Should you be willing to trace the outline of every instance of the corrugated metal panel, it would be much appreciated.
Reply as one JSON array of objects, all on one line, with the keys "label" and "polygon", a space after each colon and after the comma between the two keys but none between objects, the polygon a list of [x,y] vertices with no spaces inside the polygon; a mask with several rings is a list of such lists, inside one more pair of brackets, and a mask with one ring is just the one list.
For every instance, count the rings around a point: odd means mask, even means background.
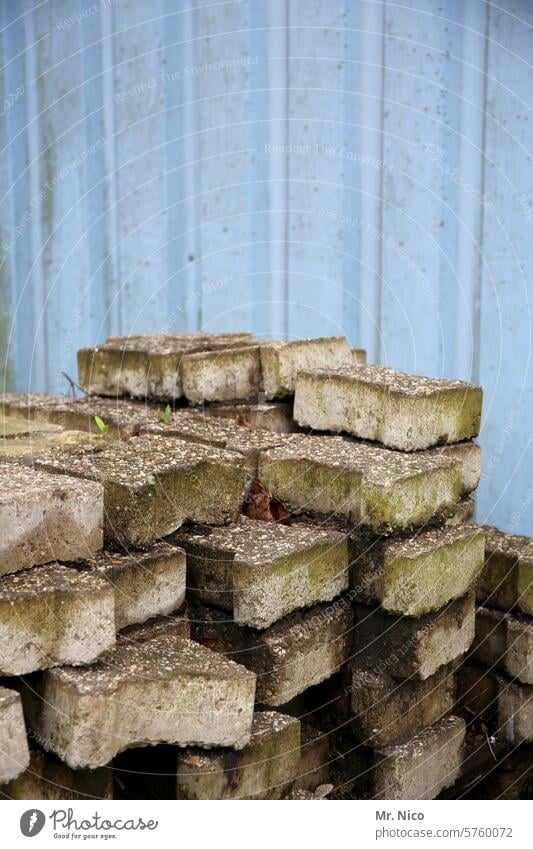
[{"label": "corrugated metal panel", "polygon": [[75,372],[75,348],[113,333],[161,329],[247,329],[286,337],[341,332],[368,349],[370,360],[420,372],[481,380],[486,392],[484,431],[485,470],[478,517],[521,532],[533,532],[531,315],[529,301],[532,254],[533,197],[530,155],[532,73],[529,47],[533,12],[528,0],[507,0],[498,7],[478,0],[405,0],[402,4],[364,0],[237,0],[213,3],[129,0],[18,2],[2,0],[0,42],[3,102],[0,130],[1,337],[7,386],[62,391],[62,371]]}]

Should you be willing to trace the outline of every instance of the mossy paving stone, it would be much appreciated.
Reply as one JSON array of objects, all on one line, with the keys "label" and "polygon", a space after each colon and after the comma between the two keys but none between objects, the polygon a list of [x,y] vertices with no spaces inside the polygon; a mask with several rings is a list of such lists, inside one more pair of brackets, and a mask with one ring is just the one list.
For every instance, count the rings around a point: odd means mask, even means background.
[{"label": "mossy paving stone", "polygon": [[257,674],[257,702],[268,707],[277,707],[285,704],[302,692],[335,674],[350,657],[352,641],[353,613],[348,601],[342,597],[332,602],[319,604],[303,612],[296,611],[263,631],[236,624],[226,612],[201,604],[191,605],[190,614],[192,634],[195,639],[243,664]]},{"label": "mossy paving stone", "polygon": [[52,754],[33,748],[30,752],[30,763],[26,770],[6,785],[0,787],[0,798],[16,800],[42,800],[46,801],[108,799],[113,799],[113,773],[111,768],[87,769],[72,769]]},{"label": "mossy paving stone", "polygon": [[300,371],[296,383],[294,417],[299,425],[323,431],[348,433],[359,438],[380,442],[387,447],[405,451],[420,450],[444,443],[454,443],[475,437],[479,432],[482,401],[482,391],[480,387],[462,381],[432,378],[408,374],[377,365],[360,365],[335,371],[324,366],[316,370]]},{"label": "mossy paving stone", "polygon": [[64,664],[85,664],[94,661],[100,653],[115,644],[115,596],[112,587],[99,576],[83,572],[57,563],[34,568],[0,578],[0,675],[24,675],[36,670]]},{"label": "mossy paving stone", "polygon": [[453,715],[444,718],[424,729],[405,743],[380,749],[375,751],[372,773],[372,798],[395,800],[416,800],[433,799],[444,789],[453,785],[460,775],[463,759],[465,732],[465,723],[463,719]]},{"label": "mossy paving stone", "polygon": [[255,689],[255,676],[245,668],[190,640],[171,635],[154,637],[145,641],[123,641],[102,655],[96,663],[88,667],[62,667],[22,679],[22,694],[29,725],[45,749],[53,752],[73,768],[95,768],[107,764],[117,754],[126,748],[167,742],[178,745],[221,746],[243,747],[250,739]]},{"label": "mossy paving stone", "polygon": [[502,676],[497,676],[497,724],[505,739],[512,745],[518,745],[533,742],[533,686],[520,684],[516,681],[509,681]]},{"label": "mossy paving stone", "polygon": [[419,453],[419,456],[436,457],[441,456],[460,462],[461,474],[462,495],[466,496],[472,493],[479,485],[481,474],[481,449],[479,445],[471,440],[447,445],[434,447]]},{"label": "mossy paving stone", "polygon": [[292,433],[298,431],[298,427],[292,417],[292,404],[288,402],[279,402],[273,401],[267,403],[249,404],[214,404],[206,405],[204,409],[205,414],[217,418],[233,420],[254,427],[267,430],[274,433]]},{"label": "mossy paving stone", "polygon": [[491,526],[482,526],[486,539],[486,550],[485,567],[476,586],[476,596],[478,601],[489,606],[533,615],[533,538],[505,533]]},{"label": "mossy paving stone", "polygon": [[91,395],[126,396],[166,401],[173,401],[182,397],[181,364],[184,355],[192,351],[203,351],[247,346],[254,341],[252,334],[208,334],[200,333],[184,334],[162,333],[109,338],[103,345],[79,349],[78,354],[78,370],[80,386]]},{"label": "mossy paving stone", "polygon": [[238,454],[169,437],[144,436],[131,438],[127,443],[113,445],[93,454],[53,451],[36,461],[36,467],[52,472],[100,481],[104,488],[105,528],[106,545],[142,547],[173,532],[186,520],[217,524],[224,524],[237,518],[244,498],[247,477],[243,460]]},{"label": "mossy paving stone", "polygon": [[185,602],[180,608],[169,614],[155,616],[143,623],[128,626],[121,630],[117,635],[117,643],[121,644],[125,642],[146,642],[156,637],[162,636],[191,638],[191,631],[190,624],[187,613],[187,603]]},{"label": "mossy paving stone", "polygon": [[350,366],[353,361],[352,352],[344,335],[335,337],[322,337],[289,341],[275,341],[263,343],[260,349],[262,384],[266,398],[270,399],[294,395],[297,376],[302,369],[325,368],[336,369]]},{"label": "mossy paving stone", "polygon": [[416,619],[390,615],[378,607],[369,607],[362,604],[354,604],[356,624],[354,631],[354,660],[371,668],[365,659],[366,654],[379,659],[379,669],[399,679],[414,677],[424,681],[441,667],[451,662],[465,653],[474,640],[475,616],[474,594],[472,593],[450,603],[440,610]]},{"label": "mossy paving stone", "polygon": [[[57,560],[80,560],[100,550],[103,544],[103,489],[100,483],[62,478],[13,463],[4,462],[0,466],[1,476],[0,499],[0,575],[7,574]],[[8,440],[10,444],[20,440]]]},{"label": "mossy paving stone", "polygon": [[0,686],[0,752],[2,756],[0,760],[0,785],[8,782],[15,778],[27,768],[30,760],[24,719],[21,700],[18,692]]},{"label": "mossy paving stone", "polygon": [[177,753],[177,799],[211,800],[222,799],[277,799],[296,776],[300,759],[300,722],[296,718],[272,711],[255,712],[250,743],[238,752],[225,749],[214,751],[190,749]]},{"label": "mossy paving stone", "polygon": [[480,606],[476,610],[475,629],[475,639],[471,653],[471,660],[490,668],[502,671],[524,684],[533,684],[533,619],[523,614],[515,614]]},{"label": "mossy paving stone", "polygon": [[340,515],[379,534],[408,529],[449,515],[460,498],[462,489],[460,463],[445,457],[424,457],[414,454],[404,454],[338,437],[287,435],[283,446],[263,452],[259,458],[258,476],[263,486],[271,491],[293,511],[327,515]]},{"label": "mossy paving stone", "polygon": [[350,535],[350,586],[357,600],[369,604],[379,603],[387,612],[413,617],[418,617],[441,608],[450,601],[463,595],[470,589],[483,567],[484,561],[484,532],[470,525],[456,525],[451,527],[433,528],[400,538],[377,538],[355,532]]},{"label": "mossy paving stone", "polygon": [[174,541],[185,548],[187,555],[188,585],[191,591],[191,598],[232,611],[234,619],[238,624],[264,628],[296,609],[310,606],[321,601],[330,601],[348,588],[348,554],[346,537],[342,534],[315,528],[290,527],[241,517],[237,523],[221,528],[199,526],[183,529],[174,536]]},{"label": "mossy paving stone", "polygon": [[77,566],[102,578],[113,591],[114,598],[116,630],[120,630],[129,625],[143,622],[155,616],[167,614],[181,606],[185,600],[186,580],[186,560],[184,551],[166,543],[157,543],[147,549],[128,553],[103,551],[90,560]]}]

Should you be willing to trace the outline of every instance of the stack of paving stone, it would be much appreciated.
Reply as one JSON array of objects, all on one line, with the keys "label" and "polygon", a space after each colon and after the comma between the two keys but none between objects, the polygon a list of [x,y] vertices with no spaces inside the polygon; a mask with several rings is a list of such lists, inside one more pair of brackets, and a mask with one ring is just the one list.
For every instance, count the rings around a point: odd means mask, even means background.
[{"label": "stack of paving stone", "polygon": [[[287,343],[261,341],[248,334],[160,334],[108,339],[104,345],[79,351],[79,381],[87,396],[4,395],[1,440],[6,496],[0,522],[18,527],[0,567],[0,626],[5,632],[0,684],[6,683],[4,738],[23,740],[21,693],[32,750],[18,761],[24,772],[0,771],[6,796],[21,798],[152,798],[322,797],[333,784],[337,793],[386,798],[430,798],[455,781],[461,766],[465,721],[454,713],[456,668],[474,638],[474,582],[484,563],[484,530],[469,524],[480,468],[479,448],[471,440],[478,432],[482,392],[469,384],[412,377],[365,363],[364,351],[352,350],[342,337]],[[99,516],[99,539],[87,531],[89,505]],[[21,507],[12,505],[13,480],[21,480]],[[60,494],[68,486],[87,490],[86,499]],[[29,479],[55,482],[51,489]]]},{"label": "stack of paving stone", "polygon": [[483,526],[486,539],[486,563],[477,585],[476,635],[471,651],[459,673],[458,701],[460,710],[471,721],[468,760],[463,782],[471,794],[485,795],[487,788],[502,786],[497,795],[518,798],[533,769],[533,539],[503,532],[488,526]]}]

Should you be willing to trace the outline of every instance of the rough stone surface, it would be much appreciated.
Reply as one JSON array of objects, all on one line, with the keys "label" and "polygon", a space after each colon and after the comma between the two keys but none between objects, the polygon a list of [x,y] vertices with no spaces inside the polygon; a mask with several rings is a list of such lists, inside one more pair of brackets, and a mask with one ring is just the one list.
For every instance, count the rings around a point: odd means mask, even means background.
[{"label": "rough stone surface", "polygon": [[533,742],[533,686],[522,685],[508,681],[502,677],[498,677],[498,726],[503,732],[505,739],[510,743],[514,745]]},{"label": "rough stone surface", "polygon": [[261,384],[261,367],[259,346],[248,346],[246,347],[185,355],[181,362],[181,373],[184,396],[193,404],[209,402],[255,401],[259,395]]},{"label": "rough stone surface", "polygon": [[234,799],[277,799],[296,774],[300,757],[300,723],[294,717],[271,711],[255,712],[250,741],[244,748],[237,752],[229,750],[208,751],[196,749],[186,750],[178,754],[177,771],[177,799],[213,800]]},{"label": "rough stone surface", "polygon": [[472,649],[472,661],[494,669],[500,670],[526,684],[533,684],[533,621],[528,617],[521,615],[513,615],[501,611],[479,606],[476,612],[475,639]]},{"label": "rough stone surface", "polygon": [[243,501],[247,479],[243,458],[234,453],[169,437],[146,436],[131,438],[127,443],[115,445],[92,454],[52,451],[35,465],[47,471],[100,481],[104,489],[105,525],[105,538],[107,545],[144,546],[175,531],[186,520],[217,524],[222,524],[236,519]]},{"label": "rough stone surface", "polygon": [[184,746],[195,745],[244,747],[250,739],[256,677],[243,667],[189,640],[161,635],[145,642],[124,642],[104,654],[95,665],[83,668],[65,667],[41,673],[23,692],[29,724],[44,748],[55,753],[72,768],[94,768],[105,765],[119,752],[129,747],[166,742]]},{"label": "rough stone surface", "polygon": [[296,609],[307,607],[321,601],[329,601],[348,588],[348,557],[347,542],[344,535],[315,528],[290,527],[241,517],[237,523],[223,528],[200,526],[178,532],[174,540],[187,551],[188,584],[193,598],[232,611],[236,623],[263,629]]},{"label": "rough stone surface", "polygon": [[352,365],[366,365],[367,361],[367,353],[365,349],[357,348],[352,348]]},{"label": "rough stone surface", "polygon": [[335,757],[330,745],[330,736],[304,720],[301,724],[301,755],[297,769],[297,776],[292,786],[292,792],[305,791],[313,792],[320,786],[329,782],[329,769],[330,763]]},{"label": "rough stone surface", "polygon": [[366,664],[365,655],[369,653],[374,657],[380,658],[381,665],[379,671],[384,671],[399,679],[415,677],[425,681],[441,667],[453,661],[466,652],[473,640],[475,629],[475,615],[474,594],[470,594],[450,603],[438,612],[428,614],[416,620],[387,614],[379,607],[369,607],[359,604],[355,605],[356,626],[354,633],[354,659]]},{"label": "rough stone surface", "polygon": [[477,436],[480,424],[482,397],[482,390],[474,385],[460,381],[436,379],[412,375],[375,365],[362,365],[335,371],[323,366],[314,371],[300,371],[296,383],[294,418],[300,425],[323,431],[345,432],[360,438],[380,442],[388,447],[406,451],[425,449],[438,444],[459,442]]},{"label": "rough stone surface", "polygon": [[361,743],[377,748],[404,742],[451,711],[454,705],[455,688],[456,684],[454,664],[443,667],[422,682],[416,678],[398,681],[385,672],[376,671],[355,663],[350,666],[349,683],[351,707],[354,717],[350,724],[350,729]]},{"label": "rough stone surface", "polygon": [[193,351],[207,351],[249,345],[253,340],[253,335],[245,333],[232,334],[202,333],[162,333],[110,338],[102,345],[78,350],[78,370],[80,386],[91,395],[124,396],[170,401],[182,397],[181,365],[184,355]]},{"label": "rough stone surface", "polygon": [[113,588],[100,577],[57,564],[50,564],[0,578],[0,675],[23,675],[33,671],[63,664],[85,664],[94,661],[100,653],[115,644],[115,602]]},{"label": "rough stone surface", "polygon": [[283,446],[262,453],[259,458],[258,474],[263,485],[277,496],[294,511],[343,516],[378,533],[387,533],[420,525],[451,512],[461,494],[461,475],[459,463],[443,457],[421,457],[417,455],[403,454],[337,437],[288,435]]},{"label": "rough stone surface", "polygon": [[297,431],[298,427],[292,417],[292,404],[287,402],[268,402],[270,403],[246,404],[211,404],[204,409],[206,414],[218,418],[227,419],[259,428],[275,433],[292,433]]},{"label": "rough stone surface", "polygon": [[128,626],[122,630],[117,635],[117,643],[122,644],[132,642],[137,643],[142,642],[146,642],[160,636],[174,637],[191,638],[191,632],[190,623],[187,614],[187,602],[181,608],[167,615],[158,615],[143,623]]},{"label": "rough stone surface", "polygon": [[373,774],[374,790],[373,797],[379,799],[409,799],[418,800],[433,799],[444,789],[454,784],[459,776],[462,764],[465,732],[465,723],[463,719],[455,716],[449,716],[426,728],[406,743],[377,750]]},{"label": "rough stone surface", "polygon": [[37,565],[57,560],[79,560],[91,555],[103,547],[103,491],[101,485],[95,482],[73,480],[7,463],[1,466],[0,507],[0,575],[14,572]]},{"label": "rough stone surface", "polygon": [[0,441],[2,442],[7,439],[15,439],[23,437],[28,437],[37,435],[54,434],[61,432],[61,426],[44,422],[25,421],[15,418],[0,416]]},{"label": "rough stone surface", "polygon": [[85,769],[72,769],[54,756],[33,748],[28,768],[15,779],[5,786],[0,788],[0,797],[15,800],[35,800],[54,801],[67,800],[113,799],[113,773],[111,769],[101,768],[93,770]]},{"label": "rough stone surface", "polygon": [[405,538],[397,539],[375,538],[355,533],[350,537],[351,587],[357,600],[369,604],[379,603],[387,612],[408,616],[419,617],[429,612],[440,609],[450,601],[463,595],[468,591],[483,567],[484,561],[484,534],[480,529],[466,525],[458,525],[451,527],[433,528]]},{"label": "rough stone surface", "polygon": [[504,533],[490,526],[482,526],[486,537],[486,552],[485,567],[477,584],[476,593],[478,601],[489,606],[533,615],[533,538]]},{"label": "rough stone surface", "polygon": [[155,616],[167,614],[181,606],[185,600],[186,580],[186,563],[185,552],[174,546],[159,542],[147,550],[125,554],[112,552],[102,552],[90,561],[81,565],[88,571],[101,577],[114,592],[114,599],[116,630],[120,630],[129,625],[143,622]]},{"label": "rough stone surface", "polygon": [[6,783],[15,778],[27,768],[30,760],[24,719],[20,697],[18,693],[0,686],[0,784]]},{"label": "rough stone surface", "polygon": [[433,447],[422,452],[422,456],[434,457],[436,456],[447,457],[460,463],[462,491],[463,496],[469,495],[478,487],[481,475],[481,449],[479,445],[472,441],[466,441],[449,445]]},{"label": "rough stone surface", "polygon": [[109,441],[105,439],[100,434],[61,429],[56,431],[43,432],[8,440],[0,441],[0,460],[4,462],[19,463],[30,466],[36,461],[49,455],[50,451],[57,450],[66,454],[79,452],[90,453],[102,450]]},{"label": "rough stone surface", "polygon": [[305,690],[334,674],[350,656],[352,638],[353,614],[349,604],[344,598],[329,604],[320,604],[304,612],[295,612],[262,632],[235,623],[222,611],[202,605],[196,605],[191,612],[191,624],[193,637],[201,642],[243,664],[257,674],[257,702],[272,707],[283,705]]},{"label": "rough stone surface", "polygon": [[321,338],[299,340],[288,342],[273,342],[262,344],[260,351],[263,388],[267,399],[290,396],[294,394],[297,376],[301,370],[318,368],[322,367],[334,369],[351,366],[353,362],[352,352],[345,337],[325,337]]}]

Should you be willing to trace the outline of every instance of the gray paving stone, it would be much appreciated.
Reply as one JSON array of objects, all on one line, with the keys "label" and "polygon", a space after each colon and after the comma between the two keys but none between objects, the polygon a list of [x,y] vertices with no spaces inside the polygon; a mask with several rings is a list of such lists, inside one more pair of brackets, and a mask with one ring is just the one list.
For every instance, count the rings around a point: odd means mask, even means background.
[{"label": "gray paving stone", "polygon": [[449,716],[426,728],[405,743],[376,751],[373,778],[374,792],[372,798],[394,800],[418,800],[433,799],[444,789],[453,785],[460,774],[463,757],[465,730],[465,723],[463,719],[455,716]]},{"label": "gray paving stone", "polygon": [[217,524],[222,524],[237,519],[244,498],[247,476],[243,459],[236,453],[222,451],[213,447],[190,443],[171,437],[145,436],[131,438],[127,443],[112,445],[92,454],[53,451],[35,463],[41,469],[62,474],[99,481],[103,485],[104,495],[106,545],[133,546],[146,546],[176,530],[186,520]]},{"label": "gray paving stone", "polygon": [[172,636],[158,636],[143,642],[123,642],[102,655],[98,662],[89,667],[63,667],[42,672],[23,689],[23,697],[29,725],[45,749],[53,752],[73,768],[95,768],[107,764],[117,754],[127,748],[164,742],[184,746],[231,746],[239,750],[249,742],[251,730],[256,677],[246,669],[189,640]]},{"label": "gray paving stone", "polygon": [[452,527],[437,527],[403,538],[377,538],[355,532],[350,537],[351,588],[357,600],[369,604],[379,603],[387,612],[413,617],[418,617],[439,609],[452,600],[458,598],[468,592],[484,566],[484,536],[483,531],[470,525],[456,525]]},{"label": "gray paving stone", "polygon": [[20,696],[16,691],[0,687],[0,785],[8,782],[15,778],[27,768],[30,760],[26,731]]},{"label": "gray paving stone", "polygon": [[294,395],[297,376],[301,370],[319,368],[337,369],[351,366],[353,362],[352,352],[344,336],[298,340],[287,342],[270,342],[262,344],[260,351],[263,388],[267,399]]},{"label": "gray paving stone", "polygon": [[284,705],[300,693],[328,678],[340,669],[350,656],[352,640],[353,612],[348,602],[341,598],[329,604],[325,603],[317,605],[306,611],[293,613],[261,632],[237,624],[223,611],[200,604],[195,605],[191,612],[191,624],[193,637],[201,642],[243,664],[257,674],[257,703],[271,707]]},{"label": "gray paving stone", "polygon": [[103,490],[100,483],[63,478],[14,464],[6,463],[1,465],[0,510],[0,576],[56,560],[75,561],[91,555],[103,547]]},{"label": "gray paving stone", "polygon": [[427,679],[441,667],[453,661],[467,651],[474,639],[475,621],[474,593],[470,594],[452,602],[437,612],[415,619],[387,614],[381,608],[355,604],[354,659],[365,663],[365,655],[369,652],[380,659],[379,668],[375,667],[377,672],[385,672],[399,679],[414,677],[423,680]]},{"label": "gray paving stone", "polygon": [[476,587],[478,601],[489,606],[533,615],[533,538],[504,533],[493,527],[483,525],[483,530],[486,536],[486,555],[485,566]]},{"label": "gray paving stone", "polygon": [[519,614],[515,615],[484,607],[478,607],[476,612],[475,639],[472,649],[472,660],[496,670],[500,670],[526,684],[533,684],[533,622],[530,617]]},{"label": "gray paving stone", "polygon": [[533,686],[523,685],[508,681],[504,678],[498,676],[498,726],[503,732],[505,739],[513,745],[518,745],[533,742]]},{"label": "gray paving stone", "polygon": [[72,769],[56,757],[34,748],[30,753],[30,762],[28,768],[7,785],[0,787],[0,797],[15,800],[36,800],[51,801],[72,800],[113,799],[113,772],[110,768],[88,769]]},{"label": "gray paving stone", "polygon": [[294,410],[294,418],[300,425],[322,431],[344,432],[363,439],[377,441],[388,447],[406,451],[424,449],[438,444],[459,442],[478,436],[481,415],[482,391],[479,387],[464,382],[415,376],[377,365],[359,366],[334,371],[325,364],[314,371],[301,371],[297,377]]},{"label": "gray paving stone", "polygon": [[267,403],[249,404],[212,404],[205,407],[205,414],[219,418],[232,420],[275,433],[292,433],[297,431],[298,427],[292,417],[292,403],[271,401]]},{"label": "gray paving stone", "polygon": [[251,737],[249,743],[238,752],[222,749],[209,751],[198,749],[184,750],[178,754],[177,771],[177,798],[202,800],[245,799],[278,799],[297,773],[300,757],[300,722],[293,717],[272,711],[261,711],[254,714]]},{"label": "gray paving stone", "polygon": [[188,584],[194,599],[231,611],[236,623],[264,629],[292,611],[335,598],[348,588],[348,553],[346,537],[342,534],[315,528],[290,527],[241,517],[237,523],[221,528],[200,526],[184,529],[176,534],[175,541],[187,551]]},{"label": "gray paving stone", "polygon": [[411,454],[404,454],[338,437],[293,435],[286,437],[283,446],[266,451],[260,454],[258,472],[260,481],[293,511],[343,516],[378,533],[388,533],[421,525],[450,514],[462,493],[460,463],[443,457],[423,457]]},{"label": "gray paving stone", "polygon": [[184,551],[165,543],[158,543],[146,550],[126,553],[104,551],[82,565],[90,573],[103,579],[114,594],[115,624],[117,631],[135,623],[142,623],[155,616],[167,614],[181,607],[185,599],[186,583],[186,560]]},{"label": "gray paving stone", "polygon": [[113,588],[100,577],[58,564],[49,564],[0,578],[0,675],[24,675],[36,670],[64,664],[84,664],[92,662],[104,651],[115,644],[115,602]]}]

